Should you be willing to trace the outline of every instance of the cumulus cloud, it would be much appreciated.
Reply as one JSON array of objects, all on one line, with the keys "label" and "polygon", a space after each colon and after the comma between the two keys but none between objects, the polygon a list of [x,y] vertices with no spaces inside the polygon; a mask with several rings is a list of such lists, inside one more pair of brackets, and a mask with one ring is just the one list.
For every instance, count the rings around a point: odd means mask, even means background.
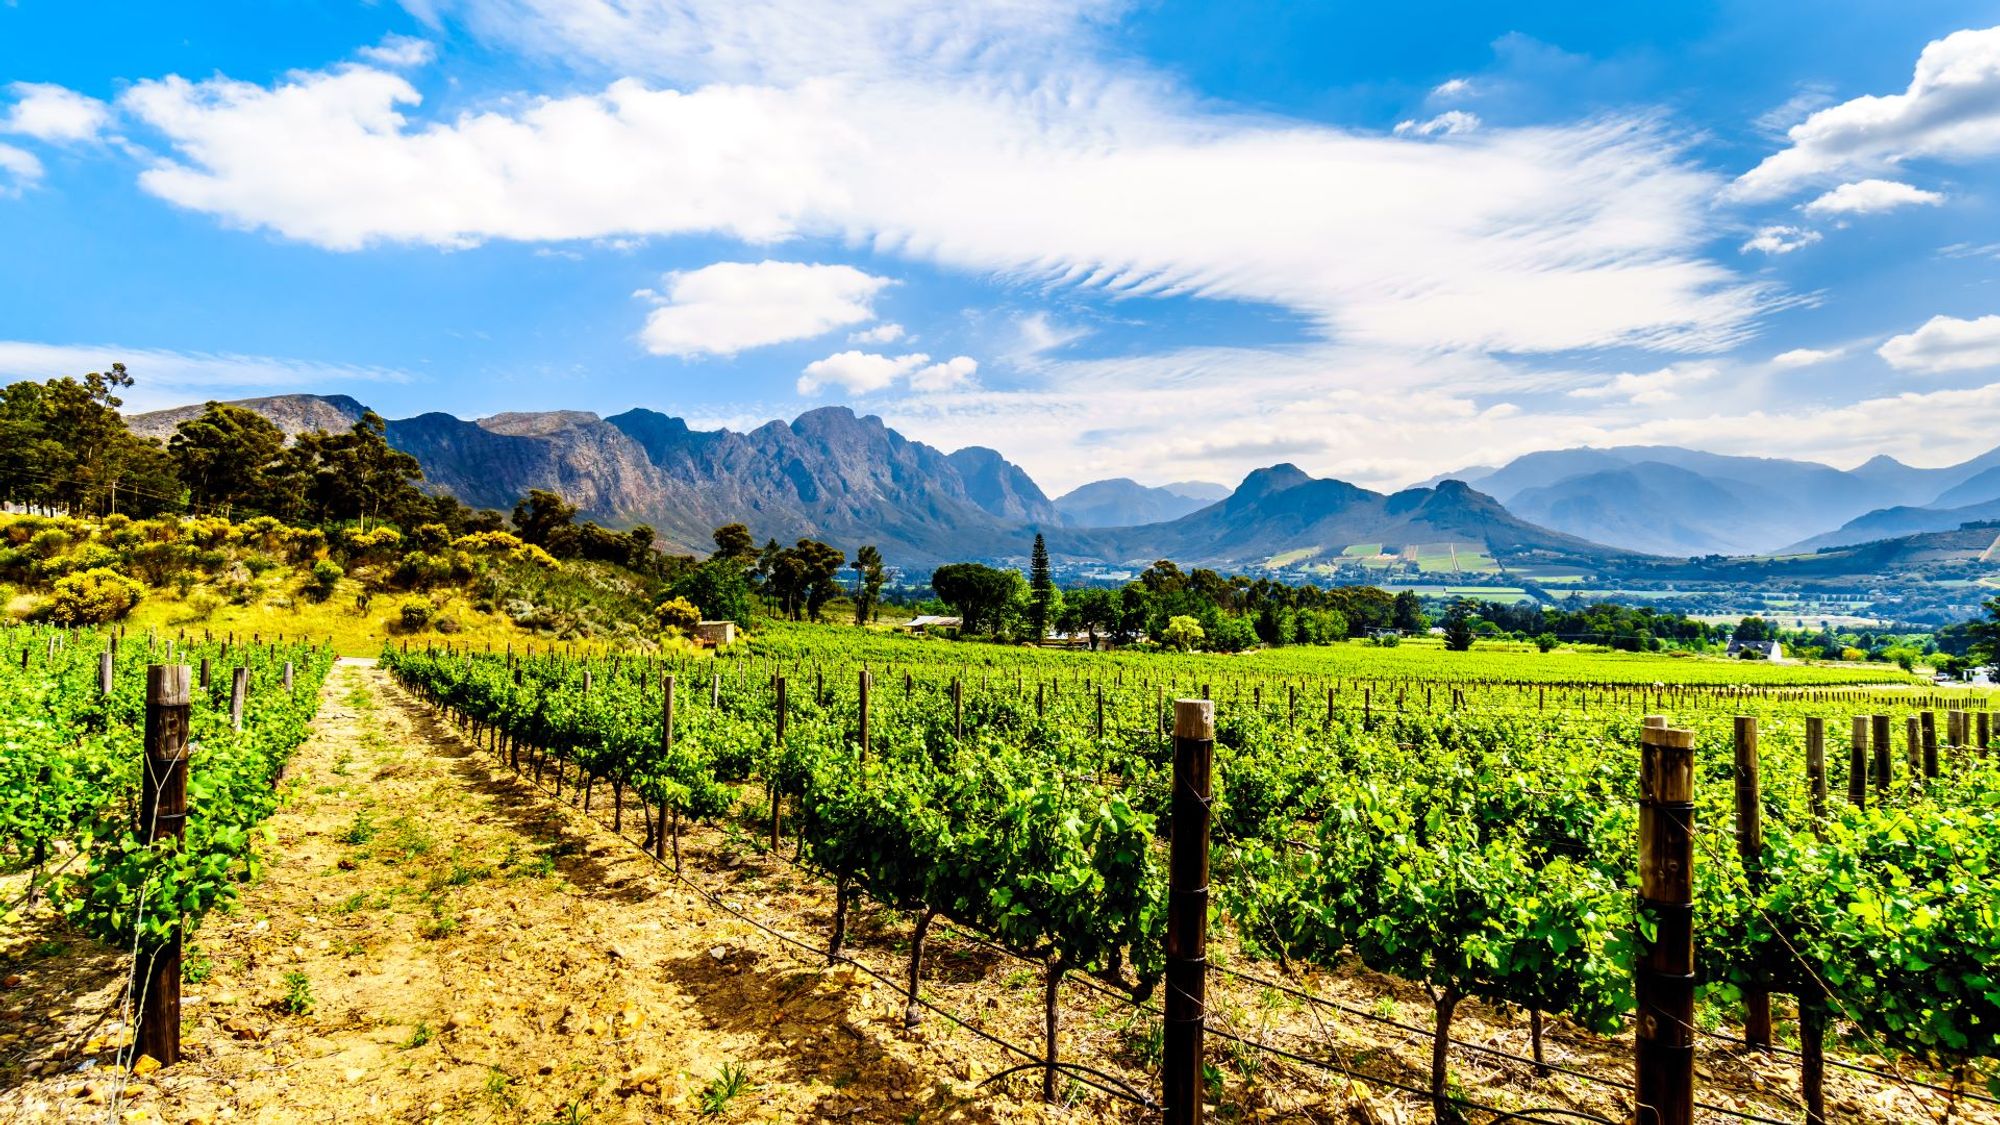
[{"label": "cumulus cloud", "polygon": [[358,54],[368,61],[395,68],[420,67],[435,58],[435,46],[430,42],[420,38],[390,33],[377,45],[361,49]]},{"label": "cumulus cloud", "polygon": [[637,295],[658,305],[648,316],[640,338],[652,354],[677,356],[730,355],[752,348],[815,337],[836,329],[873,320],[872,300],[891,281],[848,266],[811,264],[765,260],[757,263],[728,262],[666,275],[662,292],[642,291]]},{"label": "cumulus cloud", "polygon": [[43,167],[39,159],[30,152],[0,142],[0,197],[17,195],[41,180]]},{"label": "cumulus cloud", "polygon": [[909,382],[912,389],[919,391],[936,391],[962,388],[970,385],[978,369],[978,362],[970,357],[961,355],[942,362],[928,365],[911,374]]},{"label": "cumulus cloud", "polygon": [[1959,31],[1928,44],[1919,55],[1909,87],[1901,94],[1862,96],[1815,112],[1786,132],[1790,144],[1735,180],[1728,194],[1743,201],[1779,198],[1800,186],[1852,171],[1888,168],[1916,158],[1965,159],[2000,153],[2000,27]]},{"label": "cumulus cloud", "polygon": [[1733,345],[1778,295],[1770,283],[1750,282],[1696,252],[1716,233],[1715,180],[1683,152],[1686,140],[1651,118],[1601,118],[1561,127],[1463,129],[1470,117],[1432,120],[1449,145],[1216,110],[1099,44],[1093,28],[1115,5],[1050,1],[868,0],[788,5],[781,20],[768,0],[515,0],[488,6],[439,5],[428,14],[552,50],[628,75],[591,92],[497,100],[448,118],[424,113],[423,98],[403,76],[364,64],[288,75],[271,84],[173,77],[134,84],[121,106],[164,138],[166,156],[142,174],[144,189],[181,206],[339,250],[385,241],[460,246],[481,242],[713,234],[766,244],[804,236],[852,239],[887,253],[1027,284],[1073,286],[1121,297],[1181,294],[1263,302],[1295,311],[1329,338],[1413,347],[1541,352],[1608,346],[1702,350]]},{"label": "cumulus cloud", "polygon": [[1709,362],[1674,364],[1651,372],[1618,374],[1606,382],[1577,388],[1568,392],[1572,398],[1621,400],[1636,405],[1656,405],[1678,399],[1682,391],[1694,385],[1707,383],[1721,374],[1720,365]]},{"label": "cumulus cloud", "polygon": [[1913,332],[1889,338],[1877,350],[1878,354],[1895,369],[1923,374],[1939,374],[1996,367],[2000,367],[2000,315],[1989,315],[1970,320],[1939,315],[1932,318]]},{"label": "cumulus cloud", "polygon": [[1811,366],[1830,361],[1845,354],[1846,349],[1823,349],[1797,348],[1780,353],[1772,357],[1770,363],[1776,368],[1797,368]]},{"label": "cumulus cloud", "polygon": [[894,322],[882,324],[850,334],[847,340],[851,343],[872,344],[892,343],[905,338],[907,334],[903,326]]},{"label": "cumulus cloud", "polygon": [[1880,213],[1911,205],[1939,205],[1946,199],[1941,193],[1924,190],[1904,183],[1879,179],[1868,179],[1842,185],[1810,201],[1802,208],[1806,214],[1814,216]]},{"label": "cumulus cloud", "polygon": [[1757,252],[1774,255],[1785,254],[1819,241],[1822,237],[1817,231],[1788,225],[1772,225],[1759,228],[1752,238],[1741,245],[1740,252],[1745,253]]},{"label": "cumulus cloud", "polygon": [[913,391],[925,392],[955,389],[968,385],[979,366],[971,357],[960,356],[938,363],[931,363],[929,354],[917,353],[894,356],[849,350],[809,363],[796,383],[799,394],[811,394],[827,387],[838,386],[857,396],[884,391],[902,380]]},{"label": "cumulus cloud", "polygon": [[0,132],[29,136],[48,142],[76,142],[96,139],[109,121],[111,108],[104,102],[54,84],[15,82],[7,88],[15,100],[5,118],[0,120]]}]

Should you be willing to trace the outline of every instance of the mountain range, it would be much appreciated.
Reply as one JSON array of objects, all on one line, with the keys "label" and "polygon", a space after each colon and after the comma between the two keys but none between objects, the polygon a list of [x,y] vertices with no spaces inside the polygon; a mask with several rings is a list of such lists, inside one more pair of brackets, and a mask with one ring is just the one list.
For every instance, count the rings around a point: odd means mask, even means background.
[{"label": "mountain range", "polygon": [[1862,542],[1892,534],[1951,530],[1967,520],[1991,517],[1968,511],[1971,506],[2000,499],[2000,448],[1952,466],[1925,470],[1881,455],[1849,471],[1804,461],[1716,454],[1674,447],[1632,446],[1570,449],[1531,453],[1498,468],[1473,468],[1450,474],[1495,497],[1517,516],[1548,527],[1637,551],[1669,556],[1795,553]]},{"label": "mountain range", "polygon": [[[1811,552],[2000,518],[2000,449],[1945,468],[1919,469],[1882,456],[1848,471],[1805,461],[1722,455],[1666,446],[1563,449],[1529,454],[1501,466],[1471,468],[1387,495],[1280,464],[1251,473],[1234,489],[1199,481],[1149,486],[1124,478],[1091,482],[1051,501],[1029,474],[992,448],[970,447],[948,453],[902,436],[877,418],[830,406],[744,432],[691,429],[684,420],[644,408],[607,417],[576,411],[501,414],[469,421],[439,412],[387,422],[387,438],[423,464],[427,486],[479,507],[508,509],[532,487],[560,492],[589,516],[613,525],[651,524],[671,550],[705,551],[713,526],[744,521],[759,539],[821,538],[846,546],[875,542],[895,561],[918,568],[957,558],[1020,558],[1032,529],[1046,533],[1052,553],[1077,562],[1138,563],[1169,557],[1187,564],[1251,567],[1363,556],[1481,553],[1505,563],[1600,564],[1654,555],[1677,557]],[[287,395],[239,401],[291,433],[350,426],[366,408],[348,396]],[[202,408],[190,406],[130,416],[134,431],[163,437]]]}]

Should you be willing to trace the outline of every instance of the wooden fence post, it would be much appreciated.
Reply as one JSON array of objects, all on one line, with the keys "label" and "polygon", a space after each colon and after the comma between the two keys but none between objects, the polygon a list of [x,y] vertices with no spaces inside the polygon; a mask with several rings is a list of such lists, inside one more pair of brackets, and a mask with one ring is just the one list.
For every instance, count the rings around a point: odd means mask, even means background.
[{"label": "wooden fence post", "polygon": [[1175,701],[1167,934],[1165,944],[1165,1000],[1162,1075],[1165,1125],[1195,1125],[1203,1120],[1203,1054],[1211,796],[1214,741],[1214,706],[1209,701],[1184,699]]},{"label": "wooden fence post", "polygon": [[1891,783],[1891,734],[1890,715],[1879,715],[1872,716],[1871,735],[1871,746],[1874,765],[1874,782],[1878,795],[1886,795]]},{"label": "wooden fence post", "polygon": [[1819,717],[1807,717],[1806,722],[1806,764],[1809,792],[1809,804],[1812,817],[1817,821],[1825,817],[1828,792],[1825,759],[1825,721]]},{"label": "wooden fence post", "polygon": [[1694,965],[1692,908],[1694,733],[1648,722],[1641,734],[1640,808],[1638,834],[1642,908],[1654,921],[1654,936],[1648,941],[1642,921],[1638,938],[1640,954],[1637,970],[1636,1092],[1639,1125],[1691,1125],[1693,1105],[1693,1009]]},{"label": "wooden fence post", "polygon": [[858,696],[860,760],[865,763],[869,752],[870,742],[870,692],[872,677],[865,669],[858,673]]},{"label": "wooden fence post", "polygon": [[[1735,775],[1735,801],[1737,848],[1753,894],[1762,888],[1761,853],[1763,841],[1761,818],[1761,785],[1757,721],[1752,716],[1737,716],[1734,725]],[[1743,991],[1745,1014],[1745,1039],[1752,1046],[1768,1049],[1771,1045],[1771,1013],[1769,992],[1761,988],[1746,987]]]},{"label": "wooden fence post", "polygon": [[1865,807],[1870,722],[1867,716],[1856,715],[1852,718],[1849,755],[1848,798],[1850,804],[1857,808]]},{"label": "wooden fence post", "polygon": [[243,714],[247,698],[247,688],[248,672],[246,667],[238,666],[233,670],[232,677],[230,703],[230,722],[233,731],[241,732],[243,723]]},{"label": "wooden fence post", "polygon": [[283,684],[288,695],[295,694],[295,671],[294,662],[286,661],[283,666]]},{"label": "wooden fence post", "polygon": [[1921,714],[1922,742],[1921,777],[1925,779],[1936,779],[1939,774],[1939,745],[1934,711],[1926,710]]},{"label": "wooden fence post", "polygon": [[1924,783],[1923,754],[1923,737],[1922,726],[1919,716],[1914,714],[1906,717],[1906,759],[1909,772],[1909,785],[1914,790],[1921,791]]},{"label": "wooden fence post", "polygon": [[[140,839],[149,843],[168,837],[178,840],[184,835],[187,805],[188,738],[191,703],[190,669],[183,665],[149,665],[147,676],[143,772],[139,830]],[[157,948],[140,948],[131,983],[139,1022],[135,1032],[135,1051],[168,1066],[179,1061],[182,935],[177,923],[167,941]],[[155,902],[155,910],[171,909]]]}]

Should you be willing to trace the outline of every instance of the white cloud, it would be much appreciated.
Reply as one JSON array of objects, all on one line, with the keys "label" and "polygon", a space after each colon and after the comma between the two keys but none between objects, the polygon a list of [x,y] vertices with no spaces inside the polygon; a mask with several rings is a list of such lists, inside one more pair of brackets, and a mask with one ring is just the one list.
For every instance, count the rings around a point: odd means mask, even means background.
[{"label": "white cloud", "polygon": [[1759,228],[1753,237],[1740,246],[1741,253],[1758,252],[1775,255],[1785,254],[1821,240],[1821,236],[1817,231],[1788,225],[1772,225]]},{"label": "white cloud", "polygon": [[854,394],[868,394],[887,389],[899,378],[909,374],[928,362],[929,355],[916,353],[895,357],[850,349],[807,364],[796,385],[799,394],[811,394],[826,386],[838,386]]},{"label": "white cloud", "polygon": [[905,338],[907,333],[901,324],[891,322],[882,324],[850,334],[848,338],[849,343],[872,344],[881,344],[892,343]]},{"label": "white cloud", "polygon": [[1890,338],[1877,349],[1878,355],[1898,370],[1930,374],[2000,367],[2000,315],[1989,315],[1969,320],[1940,315],[1933,317],[1914,332]]},{"label": "white cloud", "polygon": [[658,304],[649,315],[640,337],[649,352],[662,356],[732,355],[747,349],[819,336],[832,330],[872,320],[872,298],[891,281],[844,265],[820,265],[766,260],[758,263],[718,263],[696,270],[668,274],[661,294],[644,291],[637,295]]},{"label": "white cloud", "polygon": [[435,58],[436,49],[434,44],[424,39],[391,33],[377,45],[363,48],[358,52],[361,57],[375,63],[394,68],[407,68],[425,65]]},{"label": "white cloud", "polygon": [[978,363],[973,358],[961,355],[945,361],[924,367],[911,374],[909,384],[913,391],[936,391],[957,389],[969,386],[978,370]]},{"label": "white cloud", "polygon": [[849,349],[808,364],[796,384],[799,394],[812,394],[826,387],[838,386],[855,395],[874,394],[902,382],[912,391],[925,393],[962,389],[970,386],[979,364],[970,357],[963,355],[932,364],[928,354],[912,353],[895,357]]},{"label": "white cloud", "polygon": [[1568,394],[1573,398],[1621,400],[1636,405],[1657,405],[1678,399],[1682,391],[1694,385],[1707,383],[1721,374],[1720,366],[1711,362],[1695,362],[1672,365],[1649,373],[1622,373],[1603,383],[1573,389]]},{"label": "white cloud", "polygon": [[[164,137],[168,154],[141,175],[146,190],[181,206],[339,250],[385,241],[462,246],[496,238],[532,241],[707,234],[765,243],[803,236],[844,238],[893,254],[1027,284],[1079,286],[1121,297],[1180,294],[1263,302],[1296,311],[1330,339],[1411,347],[1541,352],[1604,346],[1712,350],[1738,342],[1779,293],[1696,254],[1720,221],[1708,205],[1718,184],[1656,120],[1607,118],[1564,127],[1480,129],[1437,145],[1208,108],[1157,74],[1112,59],[1089,32],[1106,7],[1032,0],[990,6],[931,0],[806,4],[796,20],[768,20],[771,4],[681,0],[514,0],[498,7],[530,23],[504,31],[490,9],[464,9],[463,18],[492,33],[568,46],[604,67],[683,68],[660,81],[623,78],[595,92],[501,100],[445,119],[423,116],[418,91],[399,75],[364,65],[287,76],[269,87],[224,78],[138,82],[120,105]],[[887,37],[871,45],[841,22],[850,7],[856,26]],[[907,65],[874,66],[885,50]],[[731,79],[689,86],[688,74]]]},{"label": "white cloud", "polygon": [[2000,27],[1962,31],[1930,43],[1922,50],[1905,93],[1863,96],[1817,111],[1788,131],[1789,146],[1766,159],[1731,185],[1730,196],[1748,201],[1778,198],[1800,186],[1851,171],[1885,169],[1915,158],[1972,158],[2000,152]]},{"label": "white cloud", "polygon": [[36,83],[16,82],[7,88],[15,100],[6,117],[0,121],[0,132],[24,135],[51,142],[74,142],[95,140],[109,121],[110,111],[106,103],[57,85]]},{"label": "white cloud", "polygon": [[1938,205],[1946,199],[1942,194],[1917,188],[1909,184],[1879,179],[1868,179],[1841,185],[1807,203],[1803,209],[1806,214],[1816,216],[1879,213],[1910,205]]},{"label": "white cloud", "polygon": [[1769,362],[1776,368],[1797,368],[1811,366],[1830,361],[1847,353],[1845,348],[1827,349],[1796,348],[1774,355]]},{"label": "white cloud", "polygon": [[1472,113],[1458,110],[1450,110],[1425,121],[1419,122],[1413,119],[1402,121],[1395,125],[1393,131],[1397,135],[1413,135],[1420,136],[1453,135],[1475,131],[1481,126],[1481,119]]},{"label": "white cloud", "polygon": [[39,159],[30,152],[0,142],[0,198],[16,195],[40,181],[43,173],[43,167]]},{"label": "white cloud", "polygon": [[406,371],[372,366],[220,352],[193,352],[115,345],[64,345],[0,340],[0,369],[11,378],[45,379],[105,370],[114,362],[124,362],[135,379],[135,386],[123,395],[126,411],[141,411],[183,404],[216,394],[240,397],[297,390],[323,392],[354,383],[402,383],[413,378]]},{"label": "white cloud", "polygon": [[1027,359],[1061,348],[1089,334],[1089,329],[1082,326],[1063,324],[1055,321],[1044,311],[1039,310],[1016,318],[1015,323],[1019,336],[1018,358]]},{"label": "white cloud", "polygon": [[1468,95],[1474,92],[1474,87],[1471,81],[1465,78],[1452,78],[1434,87],[1430,92],[1430,97],[1434,99],[1442,99]]}]

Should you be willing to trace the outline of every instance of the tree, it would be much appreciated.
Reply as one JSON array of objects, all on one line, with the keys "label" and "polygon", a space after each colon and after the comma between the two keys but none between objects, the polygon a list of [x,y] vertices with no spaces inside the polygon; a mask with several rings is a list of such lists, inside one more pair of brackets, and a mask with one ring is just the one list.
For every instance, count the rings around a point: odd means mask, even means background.
[{"label": "tree", "polygon": [[695,567],[669,585],[668,594],[672,597],[684,599],[698,607],[703,617],[710,620],[732,620],[747,631],[751,626],[754,613],[754,598],[742,565],[729,560],[712,558]]},{"label": "tree", "polygon": [[976,563],[957,563],[938,567],[932,574],[931,585],[938,597],[959,612],[964,632],[998,631],[1005,623],[1006,617],[1021,596],[1023,582],[1018,571],[1001,570]]},{"label": "tree", "polygon": [[745,565],[753,564],[758,560],[759,550],[747,526],[741,523],[731,523],[716,528],[711,535],[716,548],[710,558],[733,561]]},{"label": "tree", "polygon": [[872,545],[864,545],[858,549],[856,557],[851,566],[857,578],[854,596],[855,612],[855,625],[864,626],[872,616],[879,599],[881,590],[886,580],[886,572],[879,549]]},{"label": "tree", "polygon": [[1733,639],[1741,644],[1759,644],[1777,640],[1779,631],[1775,624],[1760,617],[1750,616],[1742,618],[1734,630]]},{"label": "tree", "polygon": [[1035,643],[1039,643],[1046,637],[1053,612],[1055,595],[1049,559],[1043,535],[1038,532],[1034,538],[1031,556],[1029,618]]},{"label": "tree", "polygon": [[576,533],[574,523],[578,509],[557,493],[540,489],[531,489],[528,495],[516,504],[511,517],[520,539],[542,547],[558,557],[570,553]]},{"label": "tree", "polygon": [[823,542],[802,538],[791,548],[780,549],[770,560],[769,586],[782,605],[787,616],[795,620],[804,616],[820,621],[824,605],[840,592],[836,577],[846,561],[843,553]]},{"label": "tree", "polygon": [[1474,604],[1468,599],[1460,598],[1454,600],[1443,619],[1444,645],[1448,651],[1469,651],[1474,644],[1473,616]]},{"label": "tree", "polygon": [[1187,651],[1203,640],[1205,633],[1199,622],[1193,616],[1181,615],[1170,619],[1161,634],[1161,642],[1182,652]]},{"label": "tree", "polygon": [[1969,642],[1965,647],[1965,655],[1980,663],[1987,664],[2000,663],[2000,596],[1982,601],[1981,608],[1986,612],[1986,617],[1968,623],[1961,628]]},{"label": "tree", "polygon": [[166,446],[179,477],[195,505],[218,509],[226,516],[234,506],[253,506],[268,493],[268,475],[278,462],[286,444],[283,432],[273,423],[253,410],[210,400],[201,414],[180,424]]},{"label": "tree", "polygon": [[1094,652],[1098,645],[1099,632],[1115,630],[1120,616],[1119,596],[1116,592],[1100,588],[1088,588],[1072,592],[1066,599],[1058,619],[1060,628],[1066,632],[1087,631],[1090,649]]},{"label": "tree", "polygon": [[1428,627],[1428,622],[1423,614],[1421,598],[1413,591],[1404,590],[1395,596],[1393,606],[1392,627],[1407,634],[1423,633]]}]

